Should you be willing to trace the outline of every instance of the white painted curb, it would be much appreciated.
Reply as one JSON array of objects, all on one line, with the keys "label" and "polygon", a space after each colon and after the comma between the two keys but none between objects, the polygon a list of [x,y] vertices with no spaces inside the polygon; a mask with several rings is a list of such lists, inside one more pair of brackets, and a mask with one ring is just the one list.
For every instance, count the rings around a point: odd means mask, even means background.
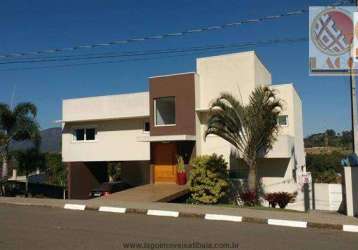
[{"label": "white painted curb", "polygon": [[242,222],[242,217],[240,216],[221,215],[217,214],[205,214],[205,217],[203,217],[207,220],[211,220],[226,221],[238,222]]},{"label": "white painted curb", "polygon": [[121,213],[126,213],[126,208],[118,207],[117,207],[101,206],[98,210],[98,211],[103,212]]},{"label": "white painted curb", "polygon": [[292,227],[307,228],[307,222],[303,221],[284,220],[272,219],[268,219],[268,224],[271,225],[283,226]]},{"label": "white painted curb", "polygon": [[358,232],[358,226],[354,225],[343,225],[343,231],[350,232]]},{"label": "white painted curb", "polygon": [[179,216],[179,212],[173,211],[157,210],[147,210],[147,215],[160,216],[173,217],[177,217]]},{"label": "white painted curb", "polygon": [[85,210],[86,205],[76,204],[65,204],[64,207],[64,209],[77,210],[81,210],[81,211]]}]

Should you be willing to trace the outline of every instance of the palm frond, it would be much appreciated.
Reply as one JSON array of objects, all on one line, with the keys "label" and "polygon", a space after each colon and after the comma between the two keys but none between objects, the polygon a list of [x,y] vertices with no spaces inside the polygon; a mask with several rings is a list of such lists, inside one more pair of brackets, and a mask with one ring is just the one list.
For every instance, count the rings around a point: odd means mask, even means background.
[{"label": "palm frond", "polygon": [[37,108],[33,103],[27,102],[23,102],[25,103],[20,103],[15,107],[13,112],[16,117],[21,116],[29,116],[36,117],[37,113]]},{"label": "palm frond", "polygon": [[270,87],[257,87],[252,93],[249,98],[249,102],[246,106],[229,93],[223,93],[211,104],[208,121],[208,127],[204,135],[206,137],[210,134],[217,135],[230,143],[240,152],[245,161],[250,161],[254,158],[261,152],[267,153],[275,140],[278,129],[277,118],[282,108],[281,102],[277,97],[276,93]]}]

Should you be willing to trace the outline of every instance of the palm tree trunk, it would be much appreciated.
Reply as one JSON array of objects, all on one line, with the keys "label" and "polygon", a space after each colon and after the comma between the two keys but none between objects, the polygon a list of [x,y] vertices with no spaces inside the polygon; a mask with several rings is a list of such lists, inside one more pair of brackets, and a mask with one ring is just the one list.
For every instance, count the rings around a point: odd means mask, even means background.
[{"label": "palm tree trunk", "polygon": [[255,192],[256,194],[257,184],[257,174],[256,161],[252,161],[249,166],[248,181],[248,190],[251,192]]},{"label": "palm tree trunk", "polygon": [[2,173],[1,177],[4,178],[8,175],[8,161],[7,154],[5,153],[3,153],[2,158]]},{"label": "palm tree trunk", "polygon": [[25,188],[25,197],[28,197],[28,173],[26,173]]}]

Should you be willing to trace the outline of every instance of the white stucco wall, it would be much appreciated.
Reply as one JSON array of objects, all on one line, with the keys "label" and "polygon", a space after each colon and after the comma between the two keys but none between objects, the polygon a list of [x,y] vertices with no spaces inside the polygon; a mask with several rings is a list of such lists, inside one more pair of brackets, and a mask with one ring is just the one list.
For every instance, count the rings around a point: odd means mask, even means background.
[{"label": "white stucco wall", "polygon": [[258,59],[254,51],[250,51],[248,52],[236,53],[224,55],[200,58],[197,59],[196,68],[197,66],[197,73],[199,76],[199,94],[199,99],[196,108],[199,109],[206,109],[210,106],[211,101],[218,97],[221,92],[228,92],[241,97],[243,102],[246,103],[251,92],[256,86],[263,85],[271,85],[271,75],[269,72]]},{"label": "white stucco wall", "polygon": [[303,125],[302,104],[301,100],[293,85],[293,84],[276,84],[271,86],[275,89],[278,96],[283,102],[283,106],[282,115],[288,115],[288,126],[281,126],[280,131],[280,135],[287,135],[292,136],[294,140],[293,147],[294,156],[296,161],[297,166],[301,167],[305,165],[305,154],[304,150],[303,129]]},{"label": "white stucco wall", "polygon": [[139,93],[135,93],[115,95],[92,97],[83,98],[69,99],[63,101],[63,115],[62,119],[64,122],[85,121],[95,120],[127,118],[142,117],[149,117],[149,92],[141,92]]},{"label": "white stucco wall", "polygon": [[207,57],[197,59],[197,71],[198,77],[196,89],[196,100],[197,120],[196,124],[197,136],[196,146],[198,155],[203,154],[213,154],[211,153],[223,154],[226,160],[230,163],[230,154],[234,148],[226,141],[216,136],[208,136],[205,141],[203,135],[206,128],[207,118],[207,112],[211,102],[223,92],[228,92],[237,96],[246,104],[250,94],[258,85],[271,85],[271,75],[256,55],[254,51],[238,53],[217,56]]},{"label": "white stucco wall", "polygon": [[[109,120],[86,122],[74,122],[66,123],[63,130],[62,141],[62,156],[64,162],[83,161],[145,161],[150,160],[150,146],[149,142],[142,142],[137,140],[137,138],[146,134],[143,130],[144,123],[148,118],[137,118],[133,119],[125,119]],[[96,141],[80,142],[73,141],[73,130],[76,128],[85,128],[88,127],[95,127],[97,130]]]},{"label": "white stucco wall", "polygon": [[345,166],[344,168],[345,184],[346,200],[347,206],[347,215],[350,216],[354,216],[358,217],[358,170],[358,166],[350,167],[352,166]]},{"label": "white stucco wall", "polygon": [[314,208],[314,209],[321,210],[334,211],[338,211],[341,205],[342,201],[342,184],[338,184],[318,183],[314,183],[314,190],[313,188],[314,193],[312,197],[314,197],[314,202],[313,200]]}]

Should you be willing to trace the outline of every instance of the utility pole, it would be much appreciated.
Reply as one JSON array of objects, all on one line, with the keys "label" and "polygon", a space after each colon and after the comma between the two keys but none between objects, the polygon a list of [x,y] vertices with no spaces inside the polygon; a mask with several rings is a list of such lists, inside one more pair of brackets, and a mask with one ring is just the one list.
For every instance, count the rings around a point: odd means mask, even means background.
[{"label": "utility pole", "polygon": [[[351,114],[352,126],[353,146],[353,153],[358,156],[358,119],[357,121],[358,116],[357,107],[356,86],[355,71],[354,60],[352,57],[350,68],[350,77],[351,97]],[[358,6],[358,0],[354,0],[355,6]],[[353,22],[353,28],[355,24]],[[354,33],[353,31],[353,35],[354,37]]]},{"label": "utility pole", "polygon": [[351,63],[350,81],[351,95],[351,118],[352,126],[353,146],[353,153],[355,153],[358,157],[358,123],[357,119],[358,115],[357,108],[356,86],[355,74],[354,65],[354,60],[352,60]]}]

